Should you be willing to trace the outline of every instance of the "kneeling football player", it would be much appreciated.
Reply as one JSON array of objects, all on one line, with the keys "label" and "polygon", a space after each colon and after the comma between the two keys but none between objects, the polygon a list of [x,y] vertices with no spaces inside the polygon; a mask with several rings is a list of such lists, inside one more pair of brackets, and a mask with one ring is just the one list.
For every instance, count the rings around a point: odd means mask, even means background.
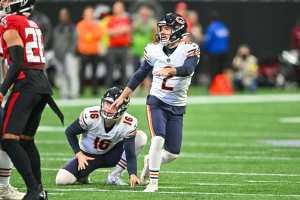
[{"label": "kneeling football player", "polygon": [[[116,166],[114,170],[107,178],[107,184],[124,185],[126,184],[120,177],[123,170],[127,167],[130,179],[130,185],[133,187],[140,182],[137,176],[137,161],[136,156],[140,152],[147,141],[147,137],[145,133],[137,129],[137,119],[126,112],[129,104],[129,98],[116,110],[111,110],[110,107],[113,102],[121,95],[122,89],[114,87],[107,90],[101,101],[101,106],[95,106],[84,109],[80,115],[79,119],[77,119],[67,128],[65,132],[69,143],[75,153],[75,157],[68,162],[63,168],[58,171],[56,178],[56,184],[61,185],[66,185],[78,182],[84,183],[88,182],[88,177],[90,173],[99,168],[108,168]],[[78,142],[77,135],[81,135]]]}]

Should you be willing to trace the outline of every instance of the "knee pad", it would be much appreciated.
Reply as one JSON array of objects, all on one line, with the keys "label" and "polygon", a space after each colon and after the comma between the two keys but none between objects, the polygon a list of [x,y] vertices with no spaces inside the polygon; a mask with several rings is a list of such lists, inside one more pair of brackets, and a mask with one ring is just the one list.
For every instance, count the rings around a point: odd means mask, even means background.
[{"label": "knee pad", "polygon": [[168,163],[176,159],[179,155],[180,154],[174,154],[169,152],[165,150],[163,150],[162,155],[162,163]]},{"label": "knee pad", "polygon": [[142,147],[146,145],[147,143],[147,136],[143,131],[139,130],[138,129],[135,139],[135,144]]},{"label": "knee pad", "polygon": [[139,130],[138,130],[136,135],[135,138],[135,151],[137,156],[142,150],[145,145],[146,145],[147,141],[147,137],[145,133],[143,131]]},{"label": "knee pad", "polygon": [[74,184],[77,180],[77,179],[73,174],[68,171],[64,169],[60,169],[57,174],[56,177],[56,185],[65,185]]}]

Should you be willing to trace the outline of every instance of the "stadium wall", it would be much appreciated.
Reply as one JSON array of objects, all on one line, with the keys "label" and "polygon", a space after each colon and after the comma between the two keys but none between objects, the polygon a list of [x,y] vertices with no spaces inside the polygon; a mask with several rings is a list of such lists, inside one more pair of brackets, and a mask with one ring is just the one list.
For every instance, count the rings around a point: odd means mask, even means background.
[{"label": "stadium wall", "polygon": [[[253,50],[253,53],[259,57],[272,55],[273,56],[278,55],[281,51],[290,47],[290,38],[291,30],[300,14],[300,1],[295,0],[291,1],[284,0],[276,1],[259,1],[255,0],[251,1],[230,1],[226,0],[222,1],[206,0],[192,0],[187,1],[189,9],[197,10],[200,16],[200,21],[204,28],[208,25],[209,13],[213,10],[217,10],[222,17],[224,22],[228,25],[231,33],[231,52],[234,53],[238,45],[242,43],[248,43]],[[71,11],[74,21],[78,21],[81,17],[82,9],[87,5],[107,4],[110,5],[115,1],[103,0],[99,1],[91,0],[40,0],[37,6],[37,9],[47,14],[50,18],[53,25],[57,22],[57,14],[60,8],[64,7],[68,7]],[[167,0],[159,1],[164,11],[173,11],[177,1]],[[128,7],[132,7],[135,1],[124,1]]]}]

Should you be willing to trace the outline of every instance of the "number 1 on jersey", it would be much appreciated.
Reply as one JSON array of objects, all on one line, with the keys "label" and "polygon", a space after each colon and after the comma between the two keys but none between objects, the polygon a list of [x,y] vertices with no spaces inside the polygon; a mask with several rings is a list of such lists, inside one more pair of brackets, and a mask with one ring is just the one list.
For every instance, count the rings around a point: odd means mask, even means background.
[{"label": "number 1 on jersey", "polygon": [[[34,63],[45,63],[46,61],[44,54],[44,49],[42,41],[42,33],[40,29],[34,28],[25,28],[26,39],[30,36],[32,37],[32,41],[26,42],[25,46],[26,56],[27,62]],[[34,49],[38,49],[38,55],[35,55]]]}]

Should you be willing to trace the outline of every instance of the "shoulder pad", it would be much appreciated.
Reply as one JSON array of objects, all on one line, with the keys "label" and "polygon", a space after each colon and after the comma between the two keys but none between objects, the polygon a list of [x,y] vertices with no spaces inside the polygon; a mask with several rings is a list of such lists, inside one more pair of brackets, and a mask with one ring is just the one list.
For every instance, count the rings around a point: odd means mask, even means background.
[{"label": "shoulder pad", "polygon": [[133,116],[127,113],[125,113],[121,120],[121,122],[124,126],[124,132],[125,138],[127,138],[135,136],[137,128],[138,123],[137,119]]},{"label": "shoulder pad", "polygon": [[100,108],[99,106],[95,106],[93,107],[85,108],[81,113],[79,117],[79,122],[82,128],[86,130],[90,128],[95,121],[99,121],[98,120],[100,117]]}]

